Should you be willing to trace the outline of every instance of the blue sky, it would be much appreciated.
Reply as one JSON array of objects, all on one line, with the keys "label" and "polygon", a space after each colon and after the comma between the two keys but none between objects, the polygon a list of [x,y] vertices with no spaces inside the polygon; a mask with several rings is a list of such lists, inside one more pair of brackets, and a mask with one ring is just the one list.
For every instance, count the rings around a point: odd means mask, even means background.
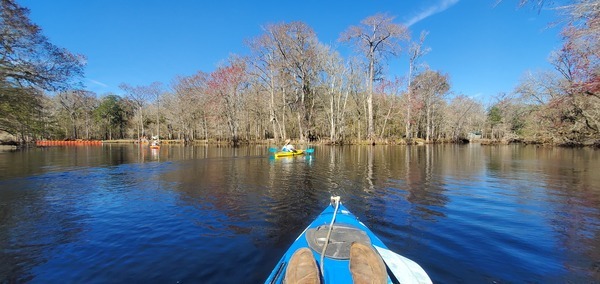
[{"label": "blue sky", "polygon": [[[51,0],[17,0],[19,4],[31,10],[30,19],[43,28],[43,33],[56,45],[87,56],[86,77],[84,81],[88,89],[101,95],[108,92],[121,93],[118,84],[145,85],[158,81],[167,85],[178,75],[190,75],[198,71],[211,72],[231,54],[247,54],[248,50],[243,41],[261,35],[261,26],[271,23],[303,21],[313,28],[321,42],[334,46],[344,54],[350,50],[337,42],[340,33],[350,26],[359,24],[363,18],[382,12],[396,17],[395,22],[408,25],[414,40],[424,30],[429,32],[425,45],[432,50],[421,60],[435,70],[449,74],[453,95],[462,94],[488,102],[499,93],[510,93],[525,73],[551,68],[548,59],[551,51],[560,48],[559,27],[550,27],[557,19],[551,9],[539,12],[531,7],[518,8],[518,0],[504,0],[495,6],[497,0],[433,0],[293,1],[276,0],[260,1],[201,1],[185,0],[169,1],[147,0]],[[408,72],[407,55],[403,52],[398,59],[388,62],[387,73],[402,76]]]}]

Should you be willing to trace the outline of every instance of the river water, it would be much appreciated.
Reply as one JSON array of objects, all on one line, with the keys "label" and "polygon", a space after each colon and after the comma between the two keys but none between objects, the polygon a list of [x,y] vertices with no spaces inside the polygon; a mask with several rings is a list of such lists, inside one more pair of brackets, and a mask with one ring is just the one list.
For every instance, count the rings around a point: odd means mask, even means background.
[{"label": "river water", "polygon": [[419,263],[436,283],[600,283],[600,151],[592,149],[571,149],[528,146],[485,146],[467,145],[316,147],[313,156],[272,159],[266,145],[235,148],[210,146],[190,147],[164,145],[159,151],[133,145],[115,145],[43,148],[0,152],[0,283],[262,283],[285,250],[311,221],[325,208],[331,195],[339,195],[345,205],[379,236],[389,248]]}]

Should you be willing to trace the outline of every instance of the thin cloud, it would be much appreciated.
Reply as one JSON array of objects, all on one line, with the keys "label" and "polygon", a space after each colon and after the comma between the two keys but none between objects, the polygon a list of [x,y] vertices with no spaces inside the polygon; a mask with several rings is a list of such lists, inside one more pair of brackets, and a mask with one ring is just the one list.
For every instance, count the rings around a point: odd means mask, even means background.
[{"label": "thin cloud", "polygon": [[99,81],[93,80],[94,79],[89,79],[87,80],[93,84],[98,85],[104,87],[109,87],[108,85]]},{"label": "thin cloud", "polygon": [[428,7],[416,15],[414,16],[405,23],[405,25],[409,27],[416,23],[433,15],[442,12],[452,6],[459,2],[461,0],[440,0],[436,5]]},{"label": "thin cloud", "polygon": [[474,99],[478,97],[482,97],[483,95],[484,94],[480,92],[469,96],[468,96],[469,98]]}]

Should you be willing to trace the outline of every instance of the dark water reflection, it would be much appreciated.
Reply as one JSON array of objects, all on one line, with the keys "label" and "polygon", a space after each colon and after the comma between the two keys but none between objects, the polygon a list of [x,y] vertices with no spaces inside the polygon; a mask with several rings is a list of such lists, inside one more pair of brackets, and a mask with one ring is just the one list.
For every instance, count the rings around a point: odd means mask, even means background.
[{"label": "dark water reflection", "polygon": [[596,150],[509,146],[492,147],[444,145],[415,147],[391,146],[363,147],[317,147],[314,156],[277,159],[270,158],[267,146],[252,146],[239,148],[199,147],[163,147],[160,152],[129,145],[107,145],[100,147],[57,147],[15,152],[0,152],[0,282],[67,283],[77,282],[258,283],[264,280],[287,247],[313,218],[324,208],[330,195],[336,195],[392,249],[420,263],[436,283],[485,283],[560,282],[587,283],[600,281],[600,152]]}]

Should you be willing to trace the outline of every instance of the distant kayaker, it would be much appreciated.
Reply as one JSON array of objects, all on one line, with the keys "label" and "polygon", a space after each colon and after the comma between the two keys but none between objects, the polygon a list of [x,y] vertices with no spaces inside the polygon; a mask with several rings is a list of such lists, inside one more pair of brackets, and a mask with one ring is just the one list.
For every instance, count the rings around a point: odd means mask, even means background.
[{"label": "distant kayaker", "polygon": [[290,139],[288,139],[285,141],[285,145],[282,147],[282,151],[285,152],[296,152],[296,150],[292,144],[290,144]]}]

